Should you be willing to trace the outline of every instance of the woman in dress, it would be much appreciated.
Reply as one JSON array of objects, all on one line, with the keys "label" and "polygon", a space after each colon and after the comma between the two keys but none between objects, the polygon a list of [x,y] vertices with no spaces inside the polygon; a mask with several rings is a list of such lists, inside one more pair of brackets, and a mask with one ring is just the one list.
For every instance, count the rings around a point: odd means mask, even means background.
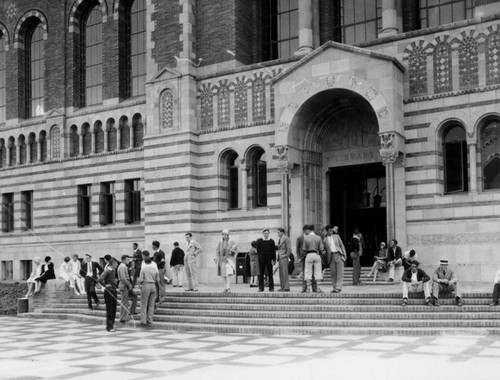
[{"label": "woman in dress", "polygon": [[29,278],[27,279],[28,289],[26,296],[27,297],[33,295],[33,289],[35,289],[35,293],[39,291],[38,284],[35,280],[37,278],[41,275],[42,267],[41,261],[39,257],[35,257],[32,262],[32,271]]},{"label": "woman in dress", "polygon": [[69,263],[68,266],[70,274],[70,289],[74,289],[75,295],[86,294],[84,288],[84,280],[80,274],[81,264],[77,254],[73,254],[72,259]]},{"label": "woman in dress", "polygon": [[387,270],[388,254],[388,253],[385,242],[381,242],[380,245],[380,249],[378,255],[379,256],[374,256],[375,260],[371,270],[367,276],[368,278],[373,276],[373,280],[375,283],[377,276],[379,270],[383,271]]},{"label": "woman in dress", "polygon": [[59,275],[62,279],[68,283],[70,282],[70,276],[71,276],[69,268],[70,256],[69,258],[68,256],[64,258],[64,260],[59,269]]},{"label": "woman in dress", "polygon": [[257,245],[256,241],[252,241],[251,244],[251,248],[249,249],[250,263],[250,270],[251,280],[250,287],[258,287],[257,281],[259,273],[258,255],[257,250],[256,251]]},{"label": "woman in dress", "polygon": [[37,283],[37,288],[38,288],[35,292],[36,295],[40,292],[41,284],[46,284],[47,280],[54,279],[56,278],[54,270],[54,265],[51,261],[51,257],[46,255],[45,260],[45,264],[42,265],[42,270],[40,276],[35,279]]},{"label": "woman in dress", "polygon": [[222,231],[222,237],[217,246],[216,250],[216,254],[215,261],[217,265],[217,274],[223,278],[224,286],[224,293],[228,293],[230,290],[231,276],[235,275],[236,272],[235,255],[237,251],[237,247],[235,243],[229,239],[229,232],[227,229]]}]

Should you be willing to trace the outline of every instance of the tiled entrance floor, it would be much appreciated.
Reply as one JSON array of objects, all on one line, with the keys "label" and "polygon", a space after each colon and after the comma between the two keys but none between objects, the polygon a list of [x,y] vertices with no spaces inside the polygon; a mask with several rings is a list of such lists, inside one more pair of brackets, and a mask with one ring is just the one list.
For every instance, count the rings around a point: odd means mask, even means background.
[{"label": "tiled entrance floor", "polygon": [[117,323],[117,333],[106,333],[104,326],[57,320],[36,320],[0,317],[0,379],[36,379],[66,380],[87,379],[95,380],[162,379],[226,379],[230,380],[297,379],[305,380],[321,378],[383,380],[419,379],[488,380],[498,378],[498,364],[500,360],[500,336],[463,335],[459,336],[344,336],[263,335],[194,333],[123,328]]}]

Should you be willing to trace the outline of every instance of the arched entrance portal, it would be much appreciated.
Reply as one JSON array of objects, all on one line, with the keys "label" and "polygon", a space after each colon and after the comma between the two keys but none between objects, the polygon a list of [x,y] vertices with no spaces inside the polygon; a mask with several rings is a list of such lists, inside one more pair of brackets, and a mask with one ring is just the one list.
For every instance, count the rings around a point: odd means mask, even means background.
[{"label": "arched entrance portal", "polygon": [[[385,194],[386,178],[386,171],[380,155],[379,128],[377,116],[370,103],[358,93],[350,90],[337,88],[319,92],[303,103],[294,116],[288,136],[288,149],[290,155],[296,157],[290,180],[290,218],[293,223],[314,223],[318,228],[327,224],[338,225],[345,243],[357,226],[365,237],[366,253],[363,257],[363,264],[368,265],[372,263],[380,241],[386,241],[387,233],[386,198]],[[296,207],[299,201],[302,207]]]}]

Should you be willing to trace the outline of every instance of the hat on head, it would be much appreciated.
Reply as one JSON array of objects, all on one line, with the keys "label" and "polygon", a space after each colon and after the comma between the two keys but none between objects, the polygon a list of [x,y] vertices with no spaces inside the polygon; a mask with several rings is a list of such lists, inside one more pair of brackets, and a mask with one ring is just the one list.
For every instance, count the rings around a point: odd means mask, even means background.
[{"label": "hat on head", "polygon": [[228,229],[224,229],[223,231],[222,229],[222,234],[225,234],[229,235],[229,230]]},{"label": "hat on head", "polygon": [[447,265],[448,263],[448,258],[444,257],[443,256],[440,260],[440,264],[443,264]]},{"label": "hat on head", "polygon": [[265,231],[269,232],[269,228],[264,228],[262,231],[262,233],[267,232]]}]

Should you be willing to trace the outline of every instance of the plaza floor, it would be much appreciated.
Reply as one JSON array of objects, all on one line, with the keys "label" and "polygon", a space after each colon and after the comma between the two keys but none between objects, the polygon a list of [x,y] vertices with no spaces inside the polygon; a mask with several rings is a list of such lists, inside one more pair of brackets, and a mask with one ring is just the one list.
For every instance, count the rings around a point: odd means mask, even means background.
[{"label": "plaza floor", "polygon": [[419,379],[490,380],[499,379],[498,364],[500,360],[500,336],[457,335],[439,336],[349,336],[263,335],[191,333],[123,328],[117,323],[117,333],[107,333],[102,325],[93,325],[68,321],[19,319],[15,317],[0,317],[0,379],[52,379],[56,380],[97,379],[195,379],[260,379],[316,379],[326,376],[338,379],[393,380]]}]

